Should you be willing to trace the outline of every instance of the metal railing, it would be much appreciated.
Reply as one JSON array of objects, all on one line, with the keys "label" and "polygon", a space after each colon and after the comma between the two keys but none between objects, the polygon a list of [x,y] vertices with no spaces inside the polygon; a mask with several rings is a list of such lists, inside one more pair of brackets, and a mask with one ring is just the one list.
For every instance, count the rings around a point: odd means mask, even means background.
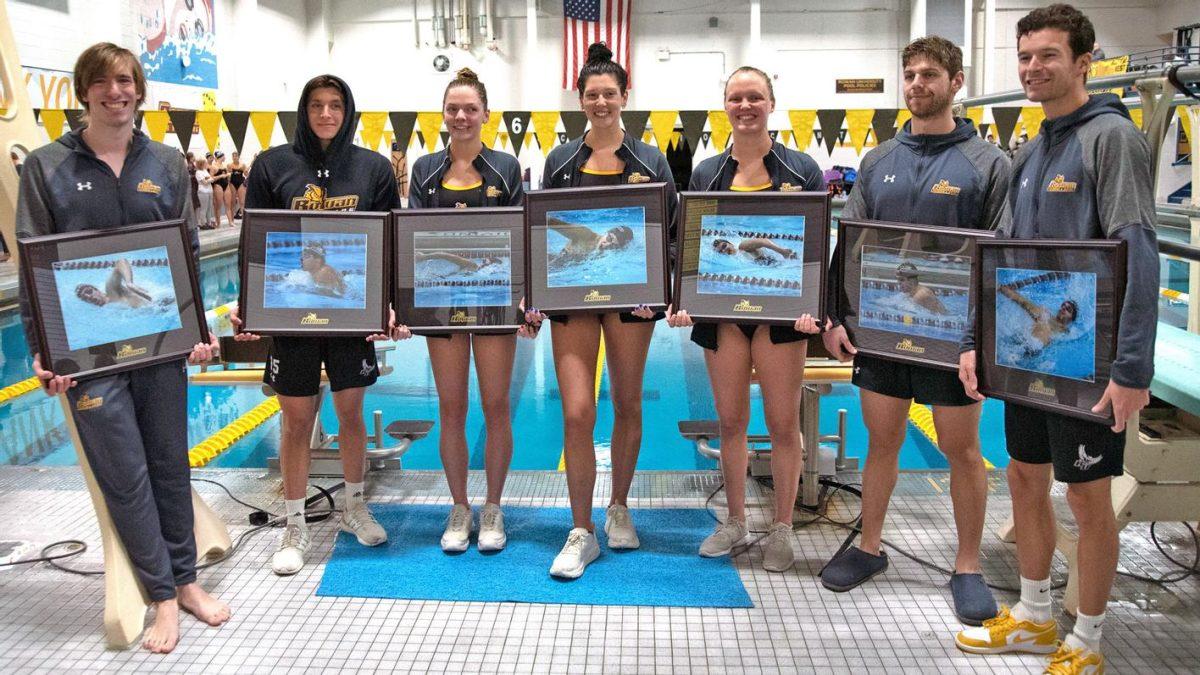
[{"label": "metal railing", "polygon": [[[1089,90],[1121,88],[1135,84],[1140,80],[1166,77],[1168,68],[1142,70],[1090,79],[1087,84]],[[1015,101],[1027,101],[1024,90],[1009,91],[972,97],[956,102],[965,107],[975,107]],[[1182,82],[1200,82],[1200,64],[1180,67],[1176,74]],[[1195,102],[1195,100],[1178,94],[1171,103]],[[1128,107],[1138,107],[1142,105],[1140,99],[1130,98],[1125,101]]]}]

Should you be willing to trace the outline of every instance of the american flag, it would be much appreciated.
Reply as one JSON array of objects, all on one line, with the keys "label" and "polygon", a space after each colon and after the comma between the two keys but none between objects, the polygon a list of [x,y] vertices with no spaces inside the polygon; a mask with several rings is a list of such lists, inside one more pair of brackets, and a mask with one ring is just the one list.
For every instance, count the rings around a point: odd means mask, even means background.
[{"label": "american flag", "polygon": [[596,42],[604,42],[614,54],[613,59],[631,74],[630,32],[632,0],[564,0],[563,61],[562,88],[574,89],[579,71],[585,63],[589,45]]}]

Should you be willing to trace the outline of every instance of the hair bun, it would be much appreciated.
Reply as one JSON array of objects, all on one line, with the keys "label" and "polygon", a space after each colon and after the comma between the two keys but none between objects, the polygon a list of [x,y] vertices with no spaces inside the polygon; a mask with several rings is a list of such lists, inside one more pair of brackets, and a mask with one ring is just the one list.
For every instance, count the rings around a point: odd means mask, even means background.
[{"label": "hair bun", "polygon": [[611,61],[613,53],[603,42],[598,42],[590,45],[588,49],[587,60],[588,63],[599,61]]},{"label": "hair bun", "polygon": [[461,68],[456,73],[456,78],[462,80],[468,80],[479,81],[479,77],[474,71],[469,68]]}]

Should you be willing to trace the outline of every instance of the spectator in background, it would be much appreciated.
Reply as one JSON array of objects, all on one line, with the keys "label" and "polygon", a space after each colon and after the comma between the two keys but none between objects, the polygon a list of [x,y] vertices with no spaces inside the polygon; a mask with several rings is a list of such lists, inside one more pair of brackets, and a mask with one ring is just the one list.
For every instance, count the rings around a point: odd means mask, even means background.
[{"label": "spectator in background", "polygon": [[1101,47],[1098,42],[1093,42],[1092,53],[1092,62],[1103,60],[1107,58],[1104,51]]}]

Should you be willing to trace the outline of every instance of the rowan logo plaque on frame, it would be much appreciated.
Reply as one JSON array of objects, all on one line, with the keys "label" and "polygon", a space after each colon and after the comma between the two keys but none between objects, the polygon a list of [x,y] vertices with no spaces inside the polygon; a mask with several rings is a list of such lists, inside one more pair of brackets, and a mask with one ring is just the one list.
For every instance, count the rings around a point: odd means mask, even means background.
[{"label": "rowan logo plaque on frame", "polygon": [[828,267],[829,197],[825,192],[773,192],[739,193],[686,192],[681,194],[680,244],[677,259],[674,297],[677,310],[686,310],[693,319],[755,323],[791,324],[804,314],[822,318],[824,310],[824,278]]},{"label": "rowan logo plaque on frame", "polygon": [[20,239],[21,268],[36,327],[42,366],[54,373],[83,379],[187,357],[196,343],[209,341],[193,256],[191,235],[182,219],[101,230],[91,230]]},{"label": "rowan logo plaque on frame", "polygon": [[665,183],[643,183],[631,185],[532,191],[526,195],[525,218],[527,304],[547,313],[591,313],[627,311],[644,304],[653,310],[665,309],[668,302],[667,238],[669,229]]},{"label": "rowan logo plaque on frame", "polygon": [[1125,242],[1110,240],[1025,240],[999,239],[979,242],[978,282],[980,287],[978,358],[979,391],[988,396],[1105,424],[1113,424],[1112,412],[1094,413],[1090,409],[1099,402],[1107,386],[1115,357],[1126,281]]},{"label": "rowan logo plaque on frame", "polygon": [[239,307],[245,331],[265,335],[364,335],[388,332],[390,295],[387,280],[392,248],[389,213],[378,212],[341,212],[247,209],[242,227],[240,249],[241,281]]},{"label": "rowan logo plaque on frame", "polygon": [[860,352],[887,359],[957,371],[962,338],[974,328],[971,311],[974,304],[974,266],[976,259],[976,240],[993,238],[991,231],[862,220],[842,219],[839,224],[840,243],[838,312],[854,345]]},{"label": "rowan logo plaque on frame", "polygon": [[524,210],[519,207],[496,208],[398,210],[394,212],[396,256],[394,285],[398,323],[416,330],[486,333],[515,331],[524,321],[520,303],[525,291],[524,266]]}]

